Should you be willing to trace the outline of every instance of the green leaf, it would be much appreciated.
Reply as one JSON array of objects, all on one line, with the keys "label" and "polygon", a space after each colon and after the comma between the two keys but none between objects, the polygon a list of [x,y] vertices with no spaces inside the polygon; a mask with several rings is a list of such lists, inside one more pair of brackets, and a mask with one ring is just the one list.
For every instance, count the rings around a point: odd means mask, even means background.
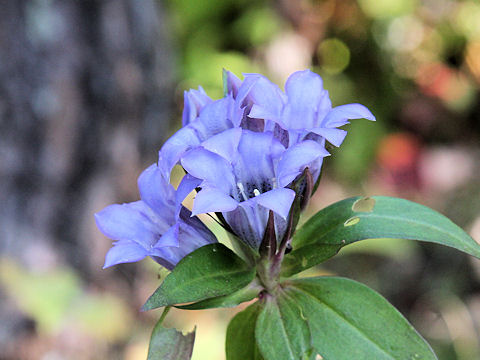
[{"label": "green leaf", "polygon": [[156,325],[152,333],[149,346],[148,356],[147,360],[191,360],[195,337],[195,328],[192,332],[185,335],[173,328],[163,328],[162,323],[164,317],[163,315]]},{"label": "green leaf", "polygon": [[261,305],[257,302],[256,302],[235,316],[230,322],[227,329],[226,340],[226,360],[263,360],[259,352],[255,339],[255,326],[259,312],[261,311]]},{"label": "green leaf", "polygon": [[251,284],[233,293],[226,295],[203,300],[201,301],[186,305],[177,305],[176,307],[181,309],[190,310],[197,310],[214,308],[229,307],[234,307],[244,302],[249,301],[255,298],[262,291],[263,287],[259,285],[255,279]]},{"label": "green leaf", "polygon": [[345,245],[343,244],[336,244],[332,245],[326,244],[310,244],[293,251],[285,256],[282,265],[281,275],[284,277],[288,277],[320,263],[328,259],[337,254],[340,249]]},{"label": "green leaf", "polygon": [[[309,325],[315,350],[325,359],[346,360],[397,359],[428,360],[437,358],[430,347],[425,341],[399,312],[380,295],[364,285],[348,279],[332,277],[320,277],[287,281],[284,292],[302,308],[302,313]],[[291,333],[291,339],[298,335]]]},{"label": "green leaf", "polygon": [[311,359],[313,354],[311,334],[307,323],[297,303],[286,294],[276,297],[267,297],[264,305],[258,317],[255,330],[255,335],[258,347],[265,360],[303,360]]},{"label": "green leaf", "polygon": [[248,285],[253,279],[255,275],[255,269],[250,267],[232,251],[225,246],[219,243],[215,243],[201,247],[182,259],[167,277],[162,284],[147,301],[142,308],[145,311],[164,306],[197,301],[230,294]]},{"label": "green leaf", "polygon": [[[480,257],[480,245],[459,227],[443,215],[425,206],[403,199],[379,196],[368,198],[355,197],[338,202],[320,211],[306,222],[302,228],[298,230],[293,239],[293,251],[285,257],[286,267],[283,276],[291,275],[315,265],[327,259],[329,254],[333,256],[341,247],[360,240],[382,238],[409,239],[438,243],[452,247],[476,257]],[[311,248],[301,249],[308,246]]]}]

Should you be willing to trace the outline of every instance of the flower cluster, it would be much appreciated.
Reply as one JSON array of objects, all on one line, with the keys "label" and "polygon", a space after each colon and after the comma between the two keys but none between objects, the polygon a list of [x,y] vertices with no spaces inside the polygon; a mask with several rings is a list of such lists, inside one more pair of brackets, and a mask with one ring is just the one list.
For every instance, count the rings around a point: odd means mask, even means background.
[{"label": "flower cluster", "polygon": [[[195,215],[213,212],[226,229],[250,249],[258,251],[269,225],[272,229],[277,244],[292,234],[292,211],[296,200],[308,199],[320,174],[323,158],[329,155],[325,148],[326,141],[339,147],[346,136],[346,131],[338,128],[357,118],[376,120],[367,108],[359,103],[333,107],[319,75],[308,70],[292,73],[285,85],[285,92],[260,74],[246,74],[243,82],[230,72],[224,72],[225,97],[214,101],[201,88],[184,93],[183,127],[166,142],[159,152],[159,161],[144,171],[138,179],[141,201],[120,205],[111,205],[96,214],[97,225],[104,234],[117,241],[106,257],[105,267],[125,262],[133,262],[149,256],[169,269],[173,268],[180,259],[197,248],[218,240]],[[187,172],[176,190],[170,184],[170,173],[177,163]],[[191,212],[181,204],[193,190],[196,194]]]}]

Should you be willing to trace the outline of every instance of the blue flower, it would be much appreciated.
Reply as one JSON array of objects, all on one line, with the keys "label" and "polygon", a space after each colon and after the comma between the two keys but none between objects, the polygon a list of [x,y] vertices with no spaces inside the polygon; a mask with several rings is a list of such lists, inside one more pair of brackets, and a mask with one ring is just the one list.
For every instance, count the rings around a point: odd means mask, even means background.
[{"label": "blue flower", "polygon": [[[184,126],[165,143],[159,153],[159,163],[164,177],[168,179],[175,164],[181,164],[187,173],[177,192],[178,204],[193,188],[198,190],[193,206],[192,215],[213,212],[220,213],[230,229],[251,247],[258,249],[266,228],[269,212],[273,210],[276,237],[278,242],[286,232],[287,220],[295,195],[293,181],[308,168],[312,181],[316,181],[320,173],[324,157],[329,155],[325,148],[326,139],[338,147],[343,141],[347,131],[337,128],[349,123],[349,119],[360,118],[375,119],[368,109],[359,104],[349,104],[333,108],[320,77],[308,70],[293,73],[287,81],[284,92],[276,85],[260,74],[246,74],[243,82],[229,71],[224,71],[224,86],[226,94],[223,99],[211,101],[201,88],[185,93]],[[297,191],[304,191],[306,183],[296,187]]]},{"label": "blue flower", "polygon": [[[270,132],[255,132],[238,128],[233,128],[209,138],[200,146],[190,150],[181,157],[181,164],[189,175],[186,179],[190,185],[186,187],[185,194],[194,188],[200,188],[193,205],[192,214],[215,212],[221,212],[225,220],[237,236],[251,247],[258,249],[263,237],[268,219],[269,210],[274,211],[277,241],[281,240],[287,227],[287,219],[296,193],[287,186],[306,169],[330,154],[316,142],[307,140],[288,149]],[[179,188],[183,190],[184,186],[183,181]]]},{"label": "blue flower", "polygon": [[[347,132],[339,128],[355,118],[376,119],[367,108],[357,103],[333,107],[320,77],[307,69],[292,74],[286,82],[285,92],[260,74],[246,74],[243,82],[229,71],[224,72],[225,98],[213,101],[201,87],[184,93],[183,127],[170,138],[159,151],[158,165],[152,165],[139,177],[140,201],[121,205],[111,205],[96,215],[97,224],[103,233],[116,241],[106,257],[105,267],[124,262],[133,262],[149,256],[171,270],[181,258],[199,247],[216,241],[215,237],[195,215],[215,212],[223,225],[251,248],[259,250],[268,223],[270,241],[285,244],[296,224],[292,212],[292,205],[297,197],[300,201],[298,209],[303,209],[311,194],[313,183],[319,177],[324,157],[330,155],[325,149],[325,141],[340,147]],[[176,164],[180,164],[187,172],[176,191],[169,183],[171,171]],[[194,188],[197,192],[191,212],[182,205],[182,201]]]},{"label": "blue flower", "polygon": [[[198,116],[194,119],[190,119],[188,124],[175,133],[172,137],[167,140],[159,152],[159,164],[165,178],[169,179],[171,170],[179,161],[183,154],[193,148],[202,144],[202,142],[213,136],[238,125],[239,121],[239,114],[235,115],[233,111],[234,101],[232,96],[228,96],[222,99],[214,101],[201,108],[198,112]],[[191,105],[186,104],[186,106],[191,107]]]},{"label": "blue flower", "polygon": [[333,108],[327,90],[323,89],[323,82],[320,76],[308,70],[294,72],[288,79],[285,85],[286,101],[274,104],[270,101],[264,101],[260,98],[255,97],[254,104],[248,116],[254,118],[261,118],[276,122],[284,129],[288,131],[290,146],[301,141],[311,134],[316,134],[332,143],[336,146],[340,146],[346,135],[346,131],[337,128],[350,123],[350,119],[363,118],[374,121],[375,117],[366,107],[360,104],[351,104],[343,105]]},{"label": "blue flower", "polygon": [[165,267],[170,270],[185,256],[201,246],[216,242],[216,238],[205,225],[186,208],[176,204],[176,194],[174,189],[163,176],[158,166],[154,163],[139,176],[138,183],[141,197],[140,201],[120,205],[116,204],[107,207],[95,215],[97,226],[104,234],[115,241],[114,246],[107,252],[104,268],[121,263],[135,262],[149,256]]}]

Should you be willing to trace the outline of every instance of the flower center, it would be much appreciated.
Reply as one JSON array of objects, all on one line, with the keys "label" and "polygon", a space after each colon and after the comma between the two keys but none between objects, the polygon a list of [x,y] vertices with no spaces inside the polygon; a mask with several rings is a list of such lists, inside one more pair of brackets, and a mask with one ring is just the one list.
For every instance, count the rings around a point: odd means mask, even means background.
[{"label": "flower center", "polygon": [[[263,193],[267,192],[275,188],[275,178],[273,178],[271,182],[267,181],[263,181],[260,183],[252,183],[250,182],[246,183],[238,182],[236,183],[237,191],[236,198],[240,201],[246,201],[251,198],[256,197]],[[231,196],[234,197],[236,196]]]}]

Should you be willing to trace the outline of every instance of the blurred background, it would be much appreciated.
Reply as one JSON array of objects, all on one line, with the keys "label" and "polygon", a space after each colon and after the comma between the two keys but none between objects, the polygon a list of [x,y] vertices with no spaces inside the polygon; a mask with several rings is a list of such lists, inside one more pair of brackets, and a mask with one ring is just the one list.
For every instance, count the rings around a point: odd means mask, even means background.
[{"label": "blurred background", "polygon": [[[340,149],[334,149],[325,164],[322,181],[305,218],[327,205],[352,195],[391,195],[414,200],[442,212],[480,241],[480,10],[479,1],[427,0],[221,0],[4,0],[0,19],[0,360],[121,359],[146,359],[149,336],[160,310],[142,313],[138,310],[165,274],[151,259],[102,270],[104,256],[112,243],[95,228],[93,213],[112,203],[138,200],[136,180],[142,169],[154,162],[161,144],[180,126],[184,90],[202,85],[211,97],[220,98],[222,67],[237,73],[261,72],[282,86],[289,73],[307,67],[320,74],[335,106],[356,101],[365,105],[378,117],[376,123],[359,120],[348,126],[349,135]],[[352,245],[308,274],[335,274],[350,277],[373,287],[395,305],[430,342],[441,359],[480,359],[480,261],[445,247],[399,240],[387,241],[374,240]],[[198,325],[194,359],[224,359],[224,339],[227,322],[238,309],[171,312],[165,324],[188,331]]]}]

